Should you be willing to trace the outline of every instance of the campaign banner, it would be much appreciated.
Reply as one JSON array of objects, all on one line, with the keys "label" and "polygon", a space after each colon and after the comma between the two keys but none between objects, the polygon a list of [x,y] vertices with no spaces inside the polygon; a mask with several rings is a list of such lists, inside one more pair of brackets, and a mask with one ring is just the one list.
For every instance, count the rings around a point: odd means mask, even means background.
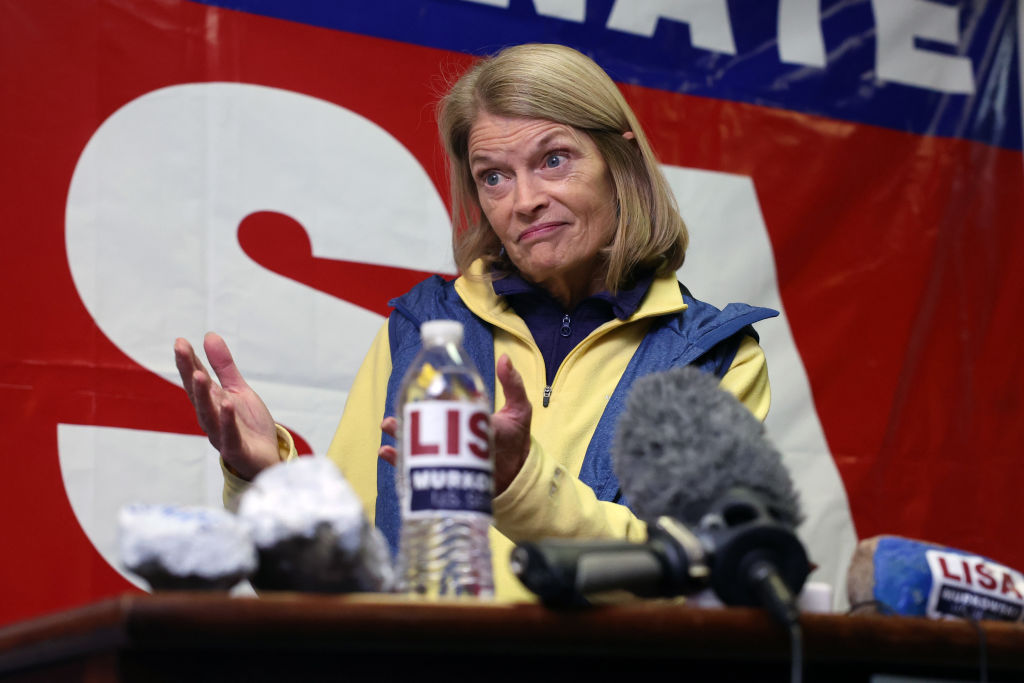
[{"label": "campaign banner", "polygon": [[733,300],[776,308],[781,317],[757,325],[773,385],[768,430],[794,475],[808,520],[799,531],[819,569],[811,579],[840,584],[856,538],[886,533],[926,539],[1024,567],[1011,515],[1017,496],[1012,460],[1024,444],[1024,372],[1013,353],[1024,310],[1024,161],[1021,150],[1021,19],[1018,2],[923,0],[423,0],[332,3],[309,0],[141,0],[108,2],[0,0],[0,144],[5,151],[2,211],[5,328],[0,337],[0,411],[6,442],[0,516],[7,555],[0,571],[0,624],[135,589],[116,557],[116,512],[135,502],[220,505],[222,477],[216,455],[201,432],[173,365],[172,343],[183,336],[198,347],[208,329],[223,334],[247,378],[305,453],[325,453],[361,360],[388,313],[387,301],[430,274],[453,275],[445,169],[432,109],[445,87],[478,58],[519,42],[559,42],[588,53],[615,78],[650,137],[691,232],[691,249],[678,276],[697,297],[721,306]]}]

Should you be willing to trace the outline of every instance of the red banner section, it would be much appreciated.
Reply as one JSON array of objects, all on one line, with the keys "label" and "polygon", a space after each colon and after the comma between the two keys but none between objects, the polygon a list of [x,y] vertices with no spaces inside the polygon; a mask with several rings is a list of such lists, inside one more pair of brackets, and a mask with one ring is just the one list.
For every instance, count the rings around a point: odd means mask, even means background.
[{"label": "red banner section", "polygon": [[[843,483],[858,536],[897,533],[960,547],[1021,569],[1024,557],[1010,514],[1017,496],[1010,460],[1024,444],[1024,371],[1013,357],[1024,308],[1024,276],[1014,264],[1024,257],[1024,163],[1020,152],[970,141],[920,135],[749,104],[622,86],[665,164],[750,178],[773,251],[778,292],[813,395],[813,406]],[[153,318],[126,310],[116,326],[98,318],[119,313],[93,305],[90,292],[122,262],[124,267],[170,269],[167,250],[145,253],[146,236],[161,230],[143,219],[137,246],[103,240],[103,229],[84,238],[70,229],[117,197],[97,194],[94,203],[70,201],[73,177],[96,133],[118,111],[156,91],[194,84],[231,83],[278,89],[336,105],[371,122],[406,149],[443,199],[446,180],[431,109],[446,81],[472,61],[465,55],[185,2],[89,3],[55,0],[49,3],[0,3],[0,89],[7,104],[0,111],[0,143],[7,152],[3,188],[5,330],[0,336],[0,406],[7,442],[0,516],[7,554],[0,573],[5,590],[0,623],[118,593],[130,587],[99,549],[77,502],[106,494],[94,477],[106,467],[100,432],[79,430],[90,427],[195,436],[200,434],[184,392],[170,381],[172,337],[163,338],[162,306],[146,305]],[[230,219],[234,244],[269,280],[300,284],[359,309],[371,336],[388,300],[438,266],[319,253],[308,222],[287,207],[253,204]],[[371,249],[388,250],[381,226],[368,222],[337,227],[357,234]],[[74,432],[77,445],[93,443],[88,456],[65,458],[57,441]],[[165,290],[167,315],[173,317],[177,295],[201,285],[184,279]],[[152,343],[166,348],[166,368],[129,350]],[[79,254],[96,254],[95,270],[81,270],[69,253],[71,243]],[[146,167],[125,176],[125,192],[147,183]],[[169,463],[148,462],[151,479],[174,476]],[[299,423],[296,432],[320,452],[327,447]],[[264,143],[252,135],[235,144],[240,155]],[[219,197],[204,197],[206,218],[216,221]],[[205,282],[206,305],[215,309],[219,290]],[[716,257],[729,264],[745,247],[738,244]],[[139,340],[111,339],[114,330],[135,329]],[[155,172],[147,191],[158,195],[162,176]],[[291,168],[283,165],[277,186],[288,186]],[[292,369],[283,365],[265,370],[286,379]],[[385,187],[385,196],[401,197],[407,186]],[[158,142],[169,130],[151,129],[144,134]],[[89,197],[90,187],[76,184],[75,197]],[[194,251],[208,256],[216,272],[216,249]],[[340,415],[343,397],[323,412]],[[269,311],[268,336],[280,311]],[[183,231],[181,241],[201,238]]]}]

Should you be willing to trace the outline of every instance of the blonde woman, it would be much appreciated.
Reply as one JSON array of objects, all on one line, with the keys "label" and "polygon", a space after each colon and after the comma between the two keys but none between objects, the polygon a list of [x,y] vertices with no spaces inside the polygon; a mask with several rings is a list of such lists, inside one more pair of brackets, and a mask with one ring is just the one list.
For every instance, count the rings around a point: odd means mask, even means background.
[{"label": "blonde woman", "polygon": [[[465,327],[465,344],[494,395],[495,480],[494,523],[491,534],[496,595],[507,600],[529,597],[508,569],[508,555],[515,541],[557,536],[645,540],[646,527],[622,500],[608,454],[615,422],[634,379],[649,373],[691,363],[714,375],[761,420],[767,413],[770,397],[765,359],[750,325],[776,312],[734,303],[722,311],[694,299],[674,278],[687,250],[687,232],[643,129],[609,75],[585,55],[560,45],[522,45],[506,49],[465,72],[438,105],[439,132],[450,162],[454,256],[462,276],[452,282],[433,277],[391,303],[395,309],[378,335],[357,376],[328,455],[337,462],[392,545],[397,544],[399,519],[393,474],[396,394],[403,374],[420,347],[418,328],[424,319],[458,319]],[[204,345],[221,385],[211,379],[184,339],[175,342],[178,367],[201,424],[221,454],[225,469],[225,498],[229,504],[260,469],[295,455],[291,440],[240,376],[221,338],[209,334]]]}]

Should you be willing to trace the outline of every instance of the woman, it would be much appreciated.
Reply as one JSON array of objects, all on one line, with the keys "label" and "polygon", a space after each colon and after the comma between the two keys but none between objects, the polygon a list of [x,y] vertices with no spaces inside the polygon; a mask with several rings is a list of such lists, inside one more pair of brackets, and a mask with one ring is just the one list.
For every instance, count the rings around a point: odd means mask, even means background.
[{"label": "woman", "polygon": [[[354,383],[329,456],[337,462],[391,542],[397,541],[398,512],[393,481],[395,399],[402,375],[419,348],[418,324],[430,318],[460,319],[466,328],[465,345],[495,395],[495,527],[492,531],[496,594],[504,598],[528,597],[507,569],[511,541],[551,536],[645,539],[646,527],[619,500],[608,452],[615,421],[634,378],[691,362],[720,377],[722,384],[762,419],[768,410],[769,392],[765,361],[750,324],[775,313],[734,303],[721,312],[690,297],[674,279],[687,247],[687,232],[641,126],[611,79],[589,57],[559,45],[526,45],[509,48],[468,70],[441,101],[438,110],[439,129],[450,162],[455,260],[463,276],[450,283],[434,277],[392,303],[396,309],[378,335]],[[295,454],[290,439],[239,375],[222,340],[209,334],[204,345],[222,386],[213,382],[184,339],[176,341],[176,355],[183,382],[212,443],[221,452],[225,469],[225,499],[229,505],[258,470]]]}]

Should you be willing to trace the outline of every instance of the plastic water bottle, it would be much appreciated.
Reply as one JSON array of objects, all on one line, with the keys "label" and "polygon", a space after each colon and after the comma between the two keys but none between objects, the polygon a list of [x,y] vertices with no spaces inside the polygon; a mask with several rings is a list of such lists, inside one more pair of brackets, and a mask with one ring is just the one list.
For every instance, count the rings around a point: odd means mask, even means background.
[{"label": "plastic water bottle", "polygon": [[462,348],[463,327],[458,321],[436,320],[421,324],[422,349],[404,377],[399,396],[401,434],[396,482],[402,510],[398,574],[399,586],[406,593],[431,597],[493,597],[493,582],[488,530],[492,521],[493,463],[489,399],[479,373]]}]

